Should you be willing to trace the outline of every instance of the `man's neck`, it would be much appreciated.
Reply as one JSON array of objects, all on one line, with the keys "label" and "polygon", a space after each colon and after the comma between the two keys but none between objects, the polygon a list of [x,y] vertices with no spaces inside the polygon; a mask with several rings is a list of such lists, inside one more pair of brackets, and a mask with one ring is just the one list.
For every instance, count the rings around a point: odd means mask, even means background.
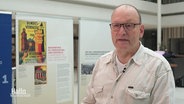
[{"label": "man's neck", "polygon": [[131,58],[137,51],[139,49],[140,45],[138,46],[136,47],[138,48],[133,48],[133,49],[128,51],[124,50],[117,50],[117,56],[120,62],[123,64],[127,63]]},{"label": "man's neck", "polygon": [[117,56],[119,60],[122,64],[124,64],[128,62],[132,56],[131,54],[124,54],[120,53],[122,54],[117,54]]}]

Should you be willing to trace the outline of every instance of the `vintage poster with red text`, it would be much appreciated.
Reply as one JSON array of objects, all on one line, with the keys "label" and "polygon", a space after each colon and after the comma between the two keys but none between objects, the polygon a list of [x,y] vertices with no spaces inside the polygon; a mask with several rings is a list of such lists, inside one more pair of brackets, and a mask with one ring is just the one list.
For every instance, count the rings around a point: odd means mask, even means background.
[{"label": "vintage poster with red text", "polygon": [[18,21],[19,25],[19,29],[18,33],[19,37],[19,64],[35,63],[45,63],[46,61],[46,22],[40,21],[30,21],[20,20]]}]

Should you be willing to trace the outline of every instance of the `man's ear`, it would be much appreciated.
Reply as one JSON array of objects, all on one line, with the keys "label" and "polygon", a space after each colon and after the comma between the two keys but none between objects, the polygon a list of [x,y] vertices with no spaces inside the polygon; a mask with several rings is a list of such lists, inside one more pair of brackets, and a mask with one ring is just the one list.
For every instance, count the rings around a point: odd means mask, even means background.
[{"label": "man's ear", "polygon": [[139,38],[142,38],[144,34],[144,25],[141,25],[140,28],[140,33]]}]

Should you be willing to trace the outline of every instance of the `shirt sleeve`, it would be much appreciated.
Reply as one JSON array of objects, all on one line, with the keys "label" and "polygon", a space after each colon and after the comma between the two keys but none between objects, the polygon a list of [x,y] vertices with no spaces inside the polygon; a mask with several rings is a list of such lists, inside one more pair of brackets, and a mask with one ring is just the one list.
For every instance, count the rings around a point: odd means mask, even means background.
[{"label": "shirt sleeve", "polygon": [[81,104],[95,104],[96,101],[94,95],[94,90],[93,85],[94,77],[96,73],[98,68],[97,69],[98,65],[98,61],[97,61],[94,68],[93,67],[93,71],[91,79],[87,87],[86,92],[86,96],[82,99]]},{"label": "shirt sleeve", "polygon": [[160,70],[159,68],[159,71],[156,76],[155,85],[152,91],[151,97],[152,103],[150,104],[175,104],[175,84],[172,70],[170,69],[172,68],[168,68],[168,70],[164,70],[163,67],[164,69],[163,65]]},{"label": "shirt sleeve", "polygon": [[92,90],[94,89],[92,87],[89,83],[89,87],[88,85],[86,92],[86,96],[82,99],[82,103],[80,104],[95,104],[95,100],[92,92],[94,92]]}]

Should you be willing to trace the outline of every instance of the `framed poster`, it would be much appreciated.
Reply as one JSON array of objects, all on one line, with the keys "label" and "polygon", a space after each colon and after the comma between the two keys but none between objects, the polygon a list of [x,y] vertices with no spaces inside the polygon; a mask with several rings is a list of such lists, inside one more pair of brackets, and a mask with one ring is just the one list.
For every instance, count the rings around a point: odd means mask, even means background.
[{"label": "framed poster", "polygon": [[20,66],[21,64],[36,63],[45,63],[46,61],[46,22],[40,21],[32,21],[20,20],[18,21],[19,27],[18,31],[19,43],[19,62]]}]

